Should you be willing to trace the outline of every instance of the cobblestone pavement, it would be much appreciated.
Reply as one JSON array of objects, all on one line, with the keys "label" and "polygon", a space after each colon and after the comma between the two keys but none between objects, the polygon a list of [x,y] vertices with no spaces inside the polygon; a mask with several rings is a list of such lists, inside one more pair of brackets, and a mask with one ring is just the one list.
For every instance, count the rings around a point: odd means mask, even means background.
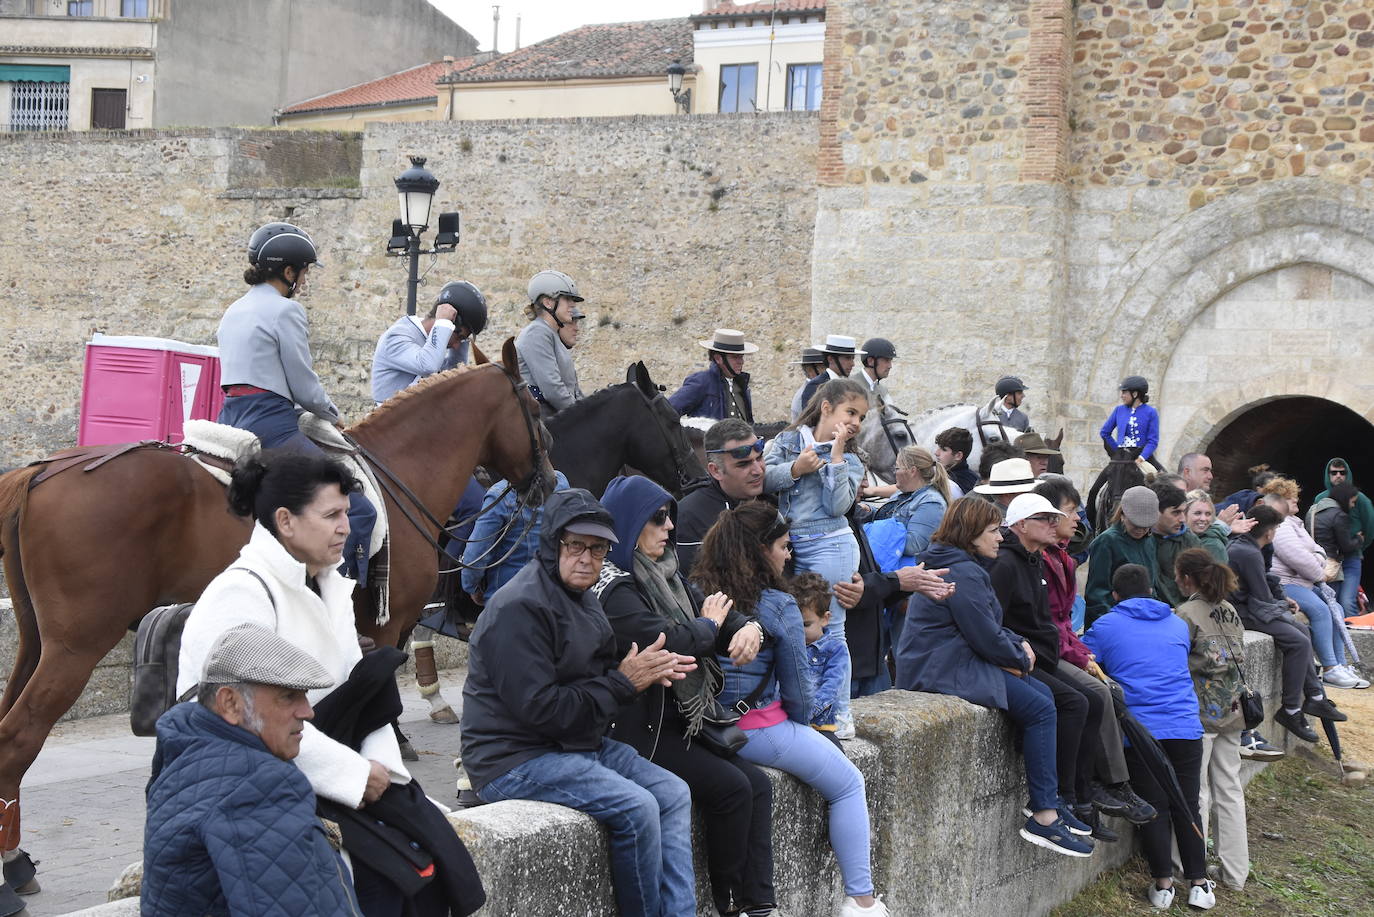
[{"label": "cobblestone pavement", "polygon": [[[144,793],[155,740],[131,735],[126,713],[62,723],[57,726],[23,783],[23,847],[39,862],[40,893],[25,899],[30,917],[52,917],[106,902],[106,892],[128,864],[141,860],[144,817]],[[434,725],[428,718],[429,705],[418,697],[412,677],[403,676],[400,683],[405,709],[401,724],[421,758],[410,769],[432,797],[449,806],[455,803],[453,758],[458,752],[458,727]],[[458,708],[464,671],[444,671],[445,696]]]}]

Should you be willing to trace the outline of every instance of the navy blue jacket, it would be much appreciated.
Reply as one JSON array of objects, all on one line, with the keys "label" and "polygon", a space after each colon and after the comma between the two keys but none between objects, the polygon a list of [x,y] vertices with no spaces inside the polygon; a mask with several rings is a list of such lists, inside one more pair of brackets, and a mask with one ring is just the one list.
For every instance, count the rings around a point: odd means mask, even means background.
[{"label": "navy blue jacket", "polygon": [[241,915],[245,917],[360,914],[341,859],[331,847],[315,811],[316,799],[309,782],[297,767],[272,755],[257,736],[226,721],[199,703],[174,705],[157,723],[157,746],[147,793],[141,908],[142,916]]},{"label": "navy blue jacket", "polygon": [[984,563],[961,549],[935,541],[921,557],[929,569],[949,568],[947,579],[958,586],[952,595],[938,602],[918,593],[912,595],[895,656],[898,688],[951,695],[985,706],[1006,709],[1006,689],[1001,667],[1026,670],[1030,663],[1021,646],[1021,638],[1002,625],[1002,611]]},{"label": "navy blue jacket", "polygon": [[[690,374],[684,381],[681,387],[667,399],[680,416],[686,417],[691,416],[724,419],[730,415],[731,401],[727,381],[717,366],[713,363],[706,369]],[[752,402],[749,386],[749,373],[739,373],[734,381],[740,391],[746,414],[742,419],[753,424]]]}]

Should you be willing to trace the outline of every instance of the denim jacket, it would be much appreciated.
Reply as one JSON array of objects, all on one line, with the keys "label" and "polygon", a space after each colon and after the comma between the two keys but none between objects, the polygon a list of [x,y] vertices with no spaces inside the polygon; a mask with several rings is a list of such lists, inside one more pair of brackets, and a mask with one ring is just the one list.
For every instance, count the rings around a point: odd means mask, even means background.
[{"label": "denim jacket", "polygon": [[[777,492],[780,511],[791,520],[791,531],[794,537],[805,537],[825,534],[847,526],[845,515],[855,501],[864,472],[862,464],[852,452],[845,452],[843,464],[830,463],[831,443],[817,443],[814,450],[823,463],[820,469],[793,481],[791,487]],[[785,430],[771,441],[765,455],[766,465],[787,470],[803,451],[801,430]]]},{"label": "denim jacket", "polygon": [[876,519],[896,518],[902,521],[907,531],[903,555],[914,557],[926,550],[930,543],[931,536],[939,525],[946,510],[946,502],[934,486],[928,485],[914,492],[900,495],[883,506],[876,513]]},{"label": "denim jacket", "polygon": [[800,611],[794,599],[788,593],[766,588],[760,596],[753,614],[769,637],[753,661],[737,668],[726,655],[718,657],[724,673],[724,684],[719,696],[721,703],[732,710],[737,702],[749,697],[757,688],[761,678],[768,678],[769,684],[751,704],[755,710],[781,700],[789,719],[804,725],[809,723],[813,700],[808,677],[808,657]]},{"label": "denim jacket", "polygon": [[843,691],[846,696],[850,688],[848,676],[841,664],[848,655],[848,648],[844,639],[836,634],[824,634],[815,642],[807,646],[809,683],[813,694],[810,721],[811,726],[831,729],[835,728],[836,705]]}]

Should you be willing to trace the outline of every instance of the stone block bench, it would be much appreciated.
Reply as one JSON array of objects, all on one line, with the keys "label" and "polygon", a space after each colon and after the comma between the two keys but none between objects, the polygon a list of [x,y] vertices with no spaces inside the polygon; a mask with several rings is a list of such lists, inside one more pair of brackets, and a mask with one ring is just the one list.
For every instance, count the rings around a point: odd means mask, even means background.
[{"label": "stone block bench", "polygon": [[[1100,873],[1125,861],[1133,847],[1126,822],[1114,820],[1124,839],[1084,859],[1062,857],[1023,842],[1017,834],[1026,792],[1020,755],[1013,747],[1012,729],[1001,714],[950,697],[891,691],[853,703],[859,737],[845,748],[865,776],[872,824],[874,880],[897,914],[959,917],[1000,913],[1039,915],[1070,899]],[[605,834],[592,819],[569,809],[543,803],[505,802],[454,813],[449,819],[476,859],[490,898],[481,915],[592,917],[614,913]],[[841,899],[840,878],[827,839],[824,806],[818,795],[788,775],[773,770],[775,869],[781,916],[831,917]],[[1270,638],[1251,632],[1245,642],[1252,687],[1263,695],[1270,715],[1278,703],[1278,669]],[[92,917],[136,914],[135,898],[77,912]],[[713,914],[698,854],[700,914]],[[1288,737],[1270,722],[1265,735],[1278,744]],[[1247,764],[1247,776],[1260,770]]]}]

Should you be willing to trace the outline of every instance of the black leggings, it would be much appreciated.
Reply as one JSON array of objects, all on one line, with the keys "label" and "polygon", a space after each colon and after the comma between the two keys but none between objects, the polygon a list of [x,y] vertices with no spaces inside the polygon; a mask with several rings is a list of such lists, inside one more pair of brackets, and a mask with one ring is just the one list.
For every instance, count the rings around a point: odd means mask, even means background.
[{"label": "black leggings", "polygon": [[1097,694],[1080,686],[1069,680],[1036,667],[1030,675],[1047,686],[1053,692],[1057,716],[1057,734],[1056,752],[1059,792],[1066,802],[1073,803],[1086,800],[1088,783],[1094,774],[1099,744],[1098,739],[1105,705]]},{"label": "black leggings", "polygon": [[1176,839],[1185,878],[1192,880],[1206,878],[1205,843],[1193,824],[1201,825],[1198,810],[1202,738],[1194,739],[1166,739],[1158,741],[1172,764],[1187,805],[1183,809],[1173,802],[1133,746],[1126,749],[1126,758],[1133,788],[1157,810],[1158,817],[1138,829],[1153,878],[1172,877],[1172,842]]}]

